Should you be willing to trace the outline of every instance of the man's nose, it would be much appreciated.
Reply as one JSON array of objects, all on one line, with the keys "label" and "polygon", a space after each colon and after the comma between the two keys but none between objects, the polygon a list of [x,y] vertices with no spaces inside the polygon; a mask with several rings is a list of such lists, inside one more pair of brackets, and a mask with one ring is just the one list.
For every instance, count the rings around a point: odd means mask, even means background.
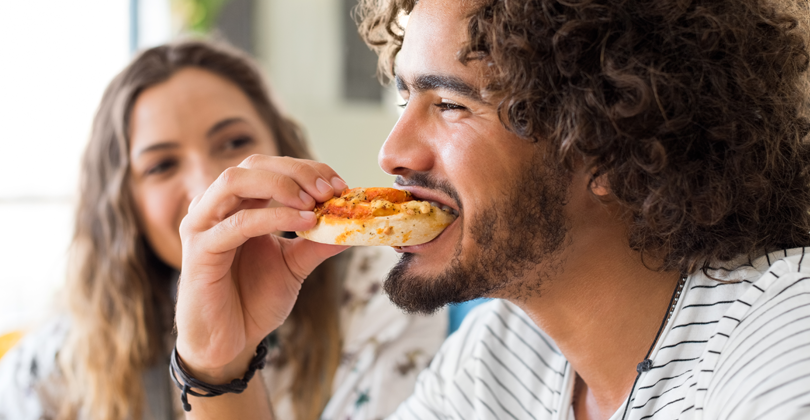
[{"label": "man's nose", "polygon": [[410,112],[407,108],[392,130],[378,154],[378,163],[387,174],[407,176],[409,172],[427,172],[433,167],[433,153],[430,142],[429,125],[422,121],[417,111]]}]

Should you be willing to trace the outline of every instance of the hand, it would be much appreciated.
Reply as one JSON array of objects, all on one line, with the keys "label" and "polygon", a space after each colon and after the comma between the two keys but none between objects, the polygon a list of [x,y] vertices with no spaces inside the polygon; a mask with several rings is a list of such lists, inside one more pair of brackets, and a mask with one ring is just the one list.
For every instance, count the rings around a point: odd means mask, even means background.
[{"label": "hand", "polygon": [[[325,259],[342,251],[347,247],[320,244],[300,238],[292,240],[275,236],[274,232],[304,230],[314,227],[316,219],[312,210],[317,202],[323,202],[344,190],[347,185],[325,164],[283,157],[253,155],[237,166],[224,171],[202,196],[195,198],[189,206],[189,212],[180,226],[183,254],[176,315],[178,353],[189,371],[199,379],[212,383],[224,383],[243,375],[258,343],[285,321],[295,302],[302,283],[312,270]],[[267,207],[271,199],[282,205],[278,207]]]}]

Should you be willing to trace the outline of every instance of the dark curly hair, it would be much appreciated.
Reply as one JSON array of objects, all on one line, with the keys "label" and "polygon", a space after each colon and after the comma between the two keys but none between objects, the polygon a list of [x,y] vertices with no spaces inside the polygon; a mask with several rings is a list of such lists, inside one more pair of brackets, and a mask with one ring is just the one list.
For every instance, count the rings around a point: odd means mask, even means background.
[{"label": "dark curly hair", "polygon": [[[711,261],[728,261],[740,255],[754,256],[764,251],[810,244],[810,152],[806,139],[810,126],[806,116],[808,55],[805,21],[808,6],[755,0],[486,0],[477,2],[469,17],[467,43],[457,55],[463,63],[478,59],[486,63],[487,94],[497,99],[503,126],[529,140],[547,142],[569,170],[584,158],[596,175],[605,175],[614,197],[628,211],[630,247],[662,261],[660,269],[692,273]],[[404,31],[399,19],[413,10],[416,0],[362,0],[357,10],[360,32],[368,44],[380,54],[380,73],[392,77],[394,58],[401,47]]]}]

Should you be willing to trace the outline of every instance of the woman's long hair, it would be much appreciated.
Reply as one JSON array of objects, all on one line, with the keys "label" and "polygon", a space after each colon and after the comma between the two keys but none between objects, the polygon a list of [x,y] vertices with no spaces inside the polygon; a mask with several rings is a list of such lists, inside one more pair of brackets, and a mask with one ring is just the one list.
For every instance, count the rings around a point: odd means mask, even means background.
[{"label": "woman's long hair", "polygon": [[[150,87],[167,80],[180,69],[194,67],[212,72],[234,83],[249,99],[272,133],[281,155],[309,159],[310,155],[300,128],[280,112],[271,100],[259,71],[247,56],[224,46],[202,41],[186,41],[149,49],[141,54],[111,82],[104,94],[93,123],[91,136],[83,157],[79,199],[72,245],[67,288],[68,306],[72,322],[68,338],[58,357],[65,383],[65,400],[60,404],[59,419],[85,418],[109,420],[142,419],[146,402],[141,376],[148,366],[167,360],[168,344],[165,339],[171,330],[173,315],[170,286],[175,279],[175,272],[159,259],[147,243],[139,225],[130,188],[129,127],[131,110],[139,94]],[[291,391],[298,420],[316,419],[331,394],[332,379],[339,361],[340,341],[338,322],[337,279],[328,261],[313,273],[305,284],[284,329],[295,333],[282,335],[282,350],[295,373]]]}]

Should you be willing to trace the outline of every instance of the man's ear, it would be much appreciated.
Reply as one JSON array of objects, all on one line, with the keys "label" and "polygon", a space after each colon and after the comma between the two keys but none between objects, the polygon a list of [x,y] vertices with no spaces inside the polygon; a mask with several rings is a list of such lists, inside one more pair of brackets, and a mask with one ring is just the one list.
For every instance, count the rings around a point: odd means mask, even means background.
[{"label": "man's ear", "polygon": [[610,184],[607,177],[607,174],[604,173],[597,175],[597,170],[595,167],[592,171],[592,178],[589,187],[592,193],[601,198],[606,198],[611,192],[610,188]]}]

